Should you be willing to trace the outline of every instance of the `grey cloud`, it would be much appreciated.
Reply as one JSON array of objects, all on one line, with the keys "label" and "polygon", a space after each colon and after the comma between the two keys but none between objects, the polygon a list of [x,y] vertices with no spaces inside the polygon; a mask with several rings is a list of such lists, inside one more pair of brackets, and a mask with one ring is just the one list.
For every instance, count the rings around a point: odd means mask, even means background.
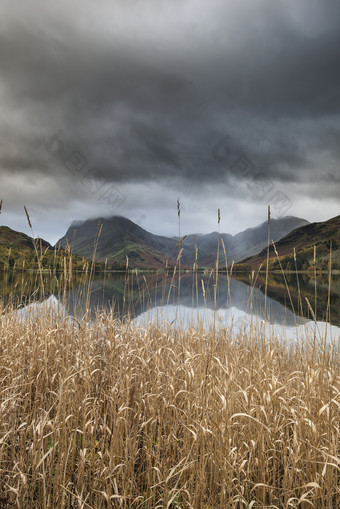
[{"label": "grey cloud", "polygon": [[[235,175],[230,161],[216,157],[214,146],[227,137],[234,157],[244,153],[252,165],[250,179],[260,172],[278,186],[296,187],[314,200],[317,190],[324,196],[333,196],[334,190],[330,180],[319,178],[320,171],[335,177],[339,176],[340,92],[340,3],[335,0],[283,0],[277,3],[270,0],[214,1],[190,0],[175,4],[159,0],[101,2],[75,1],[52,3],[34,0],[28,4],[20,1],[21,10],[9,2],[2,3],[0,31],[0,69],[2,80],[0,87],[0,171],[2,176],[41,174],[59,190],[60,207],[81,197],[83,191],[62,161],[75,149],[87,159],[89,168],[96,167],[107,181],[122,187],[139,182],[157,182],[159,186],[188,190],[204,186],[208,193],[212,181],[220,181],[226,196],[234,196]],[[46,152],[46,141],[59,129],[63,130],[64,153],[58,158]],[[21,193],[13,193],[19,202]]]}]

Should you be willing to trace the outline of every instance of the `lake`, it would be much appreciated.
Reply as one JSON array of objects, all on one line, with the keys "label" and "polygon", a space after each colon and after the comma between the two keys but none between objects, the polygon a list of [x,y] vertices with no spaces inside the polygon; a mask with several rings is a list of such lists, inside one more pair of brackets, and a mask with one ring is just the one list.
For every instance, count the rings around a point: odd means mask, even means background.
[{"label": "lake", "polygon": [[90,309],[93,316],[97,310],[113,310],[116,316],[121,318],[127,316],[136,323],[156,322],[160,325],[174,326],[180,324],[186,327],[199,324],[205,326],[228,326],[238,330],[256,322],[261,323],[264,319],[266,307],[267,322],[281,337],[283,332],[293,339],[308,327],[315,327],[315,322],[310,307],[314,312],[320,337],[327,334],[329,338],[340,335],[340,275],[332,275],[330,291],[327,274],[319,276],[316,280],[308,274],[287,274],[285,280],[281,274],[269,274],[267,294],[267,300],[264,293],[265,283],[265,275],[260,273],[254,281],[249,274],[239,274],[228,278],[226,274],[219,274],[216,291],[214,273],[182,273],[179,281],[178,275],[159,273],[146,274],[133,272],[128,275],[116,272],[100,273],[95,275],[90,285],[86,275],[75,272],[65,286],[63,275],[52,276],[44,273],[44,297],[42,298],[39,287],[39,275],[35,273],[23,272],[0,273],[0,295],[4,305],[12,304],[20,308],[44,301],[58,303],[64,307],[69,315],[81,318],[86,308]]}]

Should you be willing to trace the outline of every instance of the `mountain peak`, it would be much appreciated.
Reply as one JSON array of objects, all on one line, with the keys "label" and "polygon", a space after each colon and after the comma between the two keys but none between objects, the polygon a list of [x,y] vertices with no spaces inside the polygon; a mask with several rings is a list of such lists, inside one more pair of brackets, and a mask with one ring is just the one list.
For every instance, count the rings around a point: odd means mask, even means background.
[{"label": "mountain peak", "polygon": [[71,229],[73,227],[74,228],[79,226],[83,224],[84,222],[84,220],[73,220],[70,226]]}]

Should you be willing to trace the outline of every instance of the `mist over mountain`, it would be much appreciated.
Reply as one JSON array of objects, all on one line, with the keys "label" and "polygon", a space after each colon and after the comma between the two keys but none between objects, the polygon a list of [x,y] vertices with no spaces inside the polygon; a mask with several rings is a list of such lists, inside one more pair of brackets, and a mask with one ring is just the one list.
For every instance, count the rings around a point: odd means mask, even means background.
[{"label": "mist over mountain", "polygon": [[[69,244],[74,252],[86,258],[91,258],[96,244],[96,253],[95,257],[97,261],[114,261],[123,264],[128,256],[130,266],[155,268],[164,266],[167,260],[171,264],[175,263],[178,255],[177,238],[152,234],[125,217],[115,216],[109,218],[97,218],[71,224],[64,237],[59,240],[57,244],[63,247]],[[195,259],[195,237],[198,251],[198,266],[210,267],[215,263],[219,237],[223,241],[229,262],[238,261],[247,256],[256,254],[268,244],[267,222],[265,222],[254,228],[250,228],[233,236],[229,234],[214,232],[207,234],[190,234],[181,242],[182,252],[181,260],[184,266],[192,266]],[[283,218],[271,220],[271,239],[276,241],[291,231],[309,222],[304,219],[293,217],[283,217]],[[220,246],[220,262],[226,261],[223,250]],[[100,229],[100,234],[97,240]]]}]

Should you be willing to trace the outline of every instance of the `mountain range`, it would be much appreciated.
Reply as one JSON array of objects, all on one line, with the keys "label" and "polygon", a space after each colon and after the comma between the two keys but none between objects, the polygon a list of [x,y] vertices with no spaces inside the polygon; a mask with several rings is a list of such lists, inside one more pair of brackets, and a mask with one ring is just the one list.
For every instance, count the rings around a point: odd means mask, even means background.
[{"label": "mountain range", "polygon": [[[95,259],[97,263],[107,261],[110,269],[124,268],[127,255],[130,267],[158,268],[175,265],[178,254],[178,238],[152,234],[126,218],[117,216],[105,219],[91,219],[72,223],[65,235],[57,243],[55,247],[62,247],[61,251],[55,251],[50,244],[42,239],[36,239],[35,243],[42,258],[44,267],[52,266],[62,262],[64,248],[68,245],[72,247],[74,268],[81,270],[86,259],[92,259],[96,244]],[[312,223],[296,217],[286,217],[270,221],[270,240],[275,242],[278,255],[274,252],[273,246],[270,247],[269,270],[281,270],[280,263],[286,270],[307,270],[312,267],[327,269],[330,256],[330,246],[332,246],[332,268],[340,268],[340,215],[327,221]],[[181,241],[182,252],[181,261],[183,268],[191,268],[195,259],[195,238],[198,252],[198,266],[202,268],[213,267],[216,261],[218,239],[223,240],[228,256],[228,266],[234,261],[239,269],[253,270],[266,263],[268,237],[267,222],[256,227],[245,230],[235,235],[215,232],[208,234],[190,234]],[[32,238],[24,233],[15,231],[6,226],[0,226],[0,268],[36,268],[36,255]],[[220,242],[220,266],[225,266],[225,256]],[[294,248],[296,252],[295,261],[293,255]]]},{"label": "mountain range", "polygon": [[[59,240],[57,244],[64,248],[69,244],[73,252],[85,258],[91,258],[96,244],[96,261],[102,262],[106,260],[110,262],[125,263],[127,255],[129,259],[129,265],[133,267],[146,267],[155,268],[164,267],[167,262],[170,266],[175,264],[178,255],[177,238],[157,235],[151,233],[124,217],[118,216],[107,218],[90,219],[83,222],[78,221],[71,224],[64,237]],[[260,252],[268,243],[267,223],[265,222],[256,227],[250,228],[235,235],[215,232],[207,234],[191,234],[185,237],[181,243],[182,251],[181,262],[184,267],[192,267],[195,259],[195,237],[198,251],[198,267],[211,267],[215,264],[218,243],[218,239],[222,240],[227,251],[228,261],[239,261],[246,257]],[[308,224],[306,220],[291,216],[271,220],[271,238],[276,241],[295,229]],[[220,262],[225,264],[225,256],[222,248],[220,248]],[[101,229],[99,237],[99,224]]]}]

